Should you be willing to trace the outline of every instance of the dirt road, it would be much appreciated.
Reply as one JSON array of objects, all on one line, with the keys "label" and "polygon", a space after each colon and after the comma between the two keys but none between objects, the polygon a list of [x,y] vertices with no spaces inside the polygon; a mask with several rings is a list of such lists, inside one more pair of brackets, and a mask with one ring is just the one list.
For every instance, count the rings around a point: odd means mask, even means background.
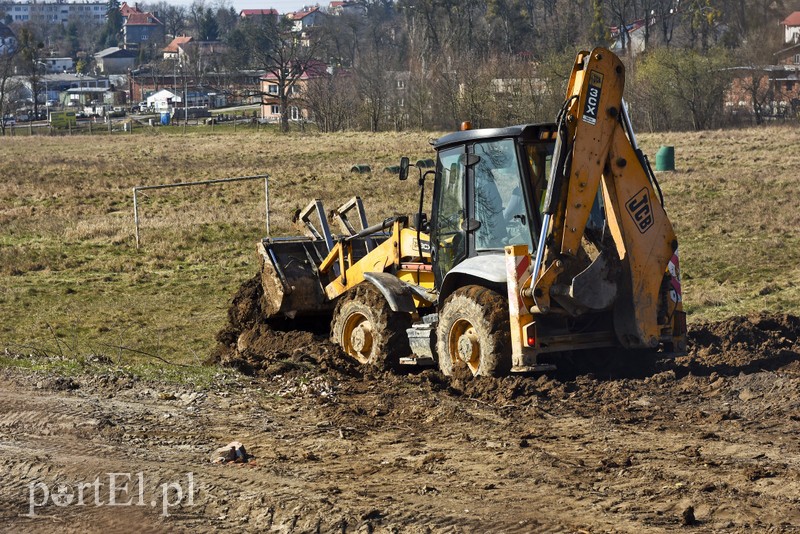
[{"label": "dirt road", "polygon": [[[450,382],[431,370],[415,375],[369,374],[341,360],[329,344],[309,333],[260,332],[274,344],[253,377],[222,375],[207,389],[140,381],[100,365],[72,379],[7,369],[0,376],[0,529],[17,532],[176,531],[377,532],[659,532],[667,531],[800,532],[800,319],[791,316],[736,318],[693,329],[691,354],[674,362],[647,362],[603,373]],[[254,457],[249,464],[211,464],[212,451],[236,438]]]}]

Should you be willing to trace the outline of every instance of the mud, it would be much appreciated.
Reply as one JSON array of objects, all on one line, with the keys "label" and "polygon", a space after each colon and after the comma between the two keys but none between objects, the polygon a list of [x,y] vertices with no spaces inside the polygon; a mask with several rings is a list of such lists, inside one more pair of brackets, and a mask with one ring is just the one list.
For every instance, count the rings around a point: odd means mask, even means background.
[{"label": "mud", "polygon": [[[612,367],[495,379],[446,378],[433,369],[400,375],[357,367],[318,331],[284,331],[282,325],[257,323],[239,299],[214,358],[246,373],[222,372],[208,386],[141,381],[106,361],[87,361],[81,374],[67,378],[39,372],[7,369],[0,374],[0,523],[15,532],[128,531],[133,523],[139,531],[348,532],[800,532],[800,368],[799,319],[793,316],[761,315],[693,325],[689,355],[675,359],[620,359]],[[29,517],[29,484],[76,484],[112,473],[143,472],[146,489],[145,505],[127,507],[42,505]],[[169,481],[182,482],[190,471],[194,478],[193,499],[162,514],[161,508],[148,506],[150,492]],[[242,442],[253,457],[247,464],[212,465],[208,458],[217,448],[235,440]]]},{"label": "mud", "polygon": [[231,367],[251,376],[271,376],[304,373],[331,373],[351,377],[359,377],[363,374],[356,364],[344,355],[338,346],[329,341],[326,321],[306,318],[295,322],[284,320],[274,320],[264,321],[261,314],[262,288],[259,275],[242,284],[233,298],[228,310],[228,324],[216,335],[217,345],[208,363]]},{"label": "mud", "polygon": [[687,364],[695,370],[702,369],[719,372],[766,370],[775,370],[790,366],[796,368],[800,330],[800,318],[790,315],[775,315],[761,314],[748,317],[736,316],[716,323],[695,325],[690,332],[690,353]]}]

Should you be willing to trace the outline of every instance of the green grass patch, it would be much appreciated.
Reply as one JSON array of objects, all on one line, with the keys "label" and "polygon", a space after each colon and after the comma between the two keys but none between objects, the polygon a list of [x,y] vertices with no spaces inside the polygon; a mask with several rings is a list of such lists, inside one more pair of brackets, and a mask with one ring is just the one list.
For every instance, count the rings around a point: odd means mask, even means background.
[{"label": "green grass patch", "polygon": [[[282,136],[272,128],[224,124],[213,127],[162,127],[108,136],[37,136],[31,139],[5,137],[0,146],[0,279],[0,348],[79,361],[88,355],[103,355],[119,367],[132,366],[144,375],[185,368],[168,365],[153,357],[196,368],[215,347],[214,334],[225,324],[227,306],[237,287],[257,271],[256,242],[265,233],[263,183],[251,182],[147,192],[139,197],[142,247],[135,247],[131,188],[137,186],[263,174],[270,174],[271,224],[275,235],[298,235],[290,216],[316,197],[330,210],[357,194],[364,200],[370,222],[415,211],[418,200],[416,181],[398,182],[396,175],[380,172],[364,175],[349,173],[353,163],[367,163],[377,170],[397,163],[403,154],[415,159],[433,156],[428,133],[349,133],[318,135],[296,131]],[[800,160],[798,131],[791,127],[639,136],[644,150],[653,158],[660,144],[676,146],[676,173],[659,173],[668,211],[679,235],[685,300],[690,323],[763,310],[800,314],[800,185],[794,172]],[[45,360],[35,363],[69,372],[72,364]],[[26,365],[6,357],[0,365]]]}]

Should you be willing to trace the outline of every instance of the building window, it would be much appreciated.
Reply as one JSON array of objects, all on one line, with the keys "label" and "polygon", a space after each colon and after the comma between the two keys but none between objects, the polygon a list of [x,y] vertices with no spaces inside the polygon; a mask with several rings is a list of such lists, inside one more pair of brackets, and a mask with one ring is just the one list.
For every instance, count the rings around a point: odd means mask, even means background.
[{"label": "building window", "polygon": [[273,115],[279,115],[280,113],[280,106],[278,105],[272,105],[270,108],[270,113]]},{"label": "building window", "polygon": [[278,93],[278,86],[276,85],[269,85],[268,88],[268,93],[273,95],[277,95]]},{"label": "building window", "polygon": [[289,112],[290,110],[290,116],[291,120],[299,120],[300,116],[298,107],[294,106],[291,106]]},{"label": "building window", "polygon": [[405,87],[405,81],[403,80],[397,80],[396,85],[397,89],[404,89]]}]

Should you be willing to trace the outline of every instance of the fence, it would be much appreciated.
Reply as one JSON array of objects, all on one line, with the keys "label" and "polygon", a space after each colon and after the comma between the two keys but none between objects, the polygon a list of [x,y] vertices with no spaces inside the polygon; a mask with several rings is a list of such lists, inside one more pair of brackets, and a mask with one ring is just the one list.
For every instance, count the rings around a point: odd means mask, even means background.
[{"label": "fence", "polygon": [[135,231],[136,248],[140,248],[140,221],[138,207],[138,191],[194,186],[257,180],[264,179],[265,203],[265,222],[267,235],[270,235],[270,217],[269,194],[269,174],[250,176],[208,180],[172,184],[168,184],[145,186],[138,186],[133,188],[133,204]]},{"label": "fence", "polygon": [[0,131],[0,136],[31,136],[42,135],[47,136],[128,134],[142,132],[150,132],[162,129],[169,131],[175,131],[183,128],[184,133],[187,127],[214,130],[220,128],[235,131],[241,129],[261,131],[266,125],[255,117],[237,114],[224,114],[211,117],[173,119],[168,127],[160,126],[160,118],[156,117],[145,119],[114,119],[110,121],[103,121],[81,120],[76,123],[70,123],[66,126],[56,128],[46,122],[26,123],[18,123],[14,125],[6,125],[4,133]]}]

